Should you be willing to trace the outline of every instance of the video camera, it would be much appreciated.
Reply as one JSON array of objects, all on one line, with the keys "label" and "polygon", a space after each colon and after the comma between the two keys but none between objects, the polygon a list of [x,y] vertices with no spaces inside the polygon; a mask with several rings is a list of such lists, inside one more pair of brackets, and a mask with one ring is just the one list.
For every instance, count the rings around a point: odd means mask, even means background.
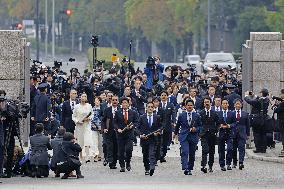
[{"label": "video camera", "polygon": [[154,68],[156,64],[155,58],[150,56],[149,56],[146,61],[146,67],[150,68]]},{"label": "video camera", "polygon": [[276,100],[282,102],[284,100],[282,98],[274,96],[270,97],[273,99],[271,100]]},{"label": "video camera", "polygon": [[58,61],[55,60],[54,63],[54,67],[56,68],[60,68],[62,66],[62,62]]}]

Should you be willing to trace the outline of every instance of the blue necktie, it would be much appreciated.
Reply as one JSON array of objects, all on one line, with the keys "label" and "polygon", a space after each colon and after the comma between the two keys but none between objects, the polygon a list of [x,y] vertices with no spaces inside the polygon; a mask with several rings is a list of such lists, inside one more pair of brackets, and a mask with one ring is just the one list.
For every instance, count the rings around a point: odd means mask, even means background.
[{"label": "blue necktie", "polygon": [[152,125],[152,123],[151,117],[153,116],[149,115],[148,117],[148,122],[150,129]]},{"label": "blue necktie", "polygon": [[224,116],[224,120],[226,123],[227,116],[226,111],[224,111],[224,115],[223,118]]}]

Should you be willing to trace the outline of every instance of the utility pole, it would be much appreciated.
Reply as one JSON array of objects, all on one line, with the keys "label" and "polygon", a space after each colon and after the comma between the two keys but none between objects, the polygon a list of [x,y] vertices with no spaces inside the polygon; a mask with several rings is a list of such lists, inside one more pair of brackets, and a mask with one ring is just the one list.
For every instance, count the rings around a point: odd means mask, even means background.
[{"label": "utility pole", "polygon": [[208,50],[208,54],[211,50],[211,19],[210,21],[211,13],[210,14],[211,5],[210,0],[208,0],[208,8],[207,12],[208,10],[207,15],[208,13],[207,22],[207,36]]},{"label": "utility pole", "polygon": [[39,60],[39,0],[36,0],[36,60]]},{"label": "utility pole", "polygon": [[225,22],[224,7],[224,1],[222,0],[220,0],[220,6],[221,8],[219,20],[220,34],[220,51],[224,51],[224,32]]},{"label": "utility pole", "polygon": [[52,57],[54,61],[55,57],[55,14],[54,16],[55,12],[55,0],[52,0]]},{"label": "utility pole", "polygon": [[47,50],[48,36],[48,24],[47,11],[47,7],[48,5],[47,0],[45,0],[45,58],[47,58]]}]

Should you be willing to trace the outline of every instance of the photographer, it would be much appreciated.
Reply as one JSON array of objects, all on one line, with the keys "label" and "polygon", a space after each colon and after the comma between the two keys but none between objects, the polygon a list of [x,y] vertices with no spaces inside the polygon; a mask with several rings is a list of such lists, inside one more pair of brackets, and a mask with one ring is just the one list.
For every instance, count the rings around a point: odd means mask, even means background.
[{"label": "photographer", "polygon": [[163,80],[163,74],[162,74],[164,69],[164,65],[160,64],[160,58],[158,57],[153,57],[149,56],[146,61],[146,68],[145,66],[144,71],[147,76],[146,88],[147,90],[151,90],[153,87],[154,84],[155,86],[158,82]]},{"label": "photographer", "polygon": [[280,121],[281,132],[282,144],[283,147],[281,152],[279,156],[280,157],[284,157],[284,89],[281,90],[280,99],[271,97],[273,98],[273,105],[272,109],[274,110],[274,113],[277,113],[277,119],[281,120]]},{"label": "photographer", "polygon": [[251,118],[251,124],[253,129],[254,141],[256,149],[255,151],[254,149],[254,153],[266,153],[267,143],[266,130],[265,125],[266,127],[266,120],[268,119],[268,115],[267,114],[270,101],[268,97],[269,93],[267,89],[262,89],[260,92],[261,97],[259,97],[248,91],[245,93],[245,97],[244,100],[249,104],[252,106],[250,118]]}]

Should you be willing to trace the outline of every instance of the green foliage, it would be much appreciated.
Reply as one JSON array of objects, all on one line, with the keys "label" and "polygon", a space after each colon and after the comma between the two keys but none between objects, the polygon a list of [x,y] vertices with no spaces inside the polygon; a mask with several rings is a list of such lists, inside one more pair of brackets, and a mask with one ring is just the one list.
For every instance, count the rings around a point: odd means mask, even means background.
[{"label": "green foliage", "polygon": [[283,26],[284,20],[284,0],[276,0],[275,5],[279,7],[279,11],[274,11],[276,12],[270,11],[268,14],[266,21],[269,27],[272,31],[278,31],[284,33],[284,24]]}]

